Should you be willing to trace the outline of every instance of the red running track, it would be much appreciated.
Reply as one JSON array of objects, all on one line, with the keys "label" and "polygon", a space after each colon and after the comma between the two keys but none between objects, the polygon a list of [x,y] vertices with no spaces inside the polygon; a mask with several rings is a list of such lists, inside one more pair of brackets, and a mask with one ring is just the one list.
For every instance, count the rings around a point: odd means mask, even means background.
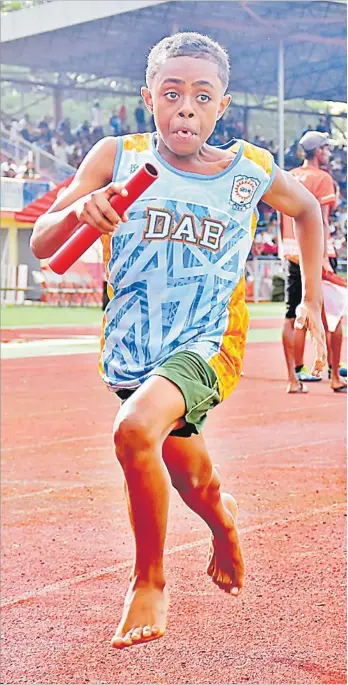
[{"label": "red running track", "polygon": [[3,460],[2,683],[152,683],[346,683],[345,640],[345,450],[344,445],[345,397],[333,394],[326,380],[315,385],[308,396],[285,395],[284,364],[279,344],[250,344],[246,355],[245,374],[233,396],[211,414],[205,435],[214,463],[218,465],[225,489],[233,492],[239,501],[241,534],[247,562],[247,580],[244,592],[237,600],[219,591],[205,574],[208,534],[204,524],[173,493],[167,543],[166,567],[172,599],[167,633],[163,640],[117,652],[108,644],[120,615],[132,556],[132,543],[123,499],[121,474],[111,451],[111,429],[117,402],[98,380],[95,354],[10,360],[3,361]]}]

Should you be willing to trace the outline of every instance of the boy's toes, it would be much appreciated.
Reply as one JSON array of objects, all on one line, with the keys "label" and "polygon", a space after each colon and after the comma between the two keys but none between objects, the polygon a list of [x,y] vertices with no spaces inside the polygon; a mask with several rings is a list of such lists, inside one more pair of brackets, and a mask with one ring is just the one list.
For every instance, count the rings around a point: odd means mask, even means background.
[{"label": "boy's toes", "polygon": [[135,642],[141,640],[142,636],[142,632],[143,632],[141,627],[138,627],[131,632],[131,638],[133,642]]},{"label": "boy's toes", "polygon": [[111,641],[111,646],[114,648],[118,649],[122,648],[122,638],[120,637],[113,637]]},{"label": "boy's toes", "polygon": [[115,635],[112,639],[111,643],[112,647],[116,648],[117,649],[121,649],[125,647],[133,645],[132,644],[131,631],[124,636],[119,636]]},{"label": "boy's toes", "polygon": [[132,635],[133,631],[131,629],[122,639],[122,645],[123,647],[130,646],[133,644]]},{"label": "boy's toes", "polygon": [[146,625],[143,629],[143,635],[146,639],[147,638],[151,637],[152,633],[152,627],[148,625]]},{"label": "boy's toes", "polygon": [[240,591],[238,587],[234,586],[230,586],[230,594],[234,596],[236,596],[238,595]]}]

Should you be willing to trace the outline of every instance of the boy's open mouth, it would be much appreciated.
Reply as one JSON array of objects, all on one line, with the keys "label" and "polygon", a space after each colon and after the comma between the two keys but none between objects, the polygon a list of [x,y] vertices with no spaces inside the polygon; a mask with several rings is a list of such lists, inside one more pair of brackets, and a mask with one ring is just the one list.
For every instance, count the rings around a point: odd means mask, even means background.
[{"label": "boy's open mouth", "polygon": [[192,139],[193,137],[197,135],[197,134],[193,132],[186,128],[184,128],[174,131],[174,134],[181,139],[184,140]]}]

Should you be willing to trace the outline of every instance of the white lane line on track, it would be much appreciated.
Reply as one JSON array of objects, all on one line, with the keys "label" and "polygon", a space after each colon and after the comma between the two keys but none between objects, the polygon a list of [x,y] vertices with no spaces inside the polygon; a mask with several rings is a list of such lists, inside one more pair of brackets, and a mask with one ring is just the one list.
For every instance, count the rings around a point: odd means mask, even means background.
[{"label": "white lane line on track", "polygon": [[[19,494],[6,497],[2,497],[2,502],[13,501],[52,493],[53,492],[64,490],[70,490],[87,487],[100,487],[106,485],[117,485],[116,480],[114,483],[109,479],[105,481],[94,482],[87,484],[85,483],[62,485],[57,486],[53,488],[47,488],[42,490]],[[258,457],[276,452],[281,452],[299,449],[310,446],[317,446],[323,444],[331,443],[341,439],[338,438],[333,438],[316,441],[314,441],[288,446],[279,446],[260,452],[237,456],[231,455],[231,459],[235,462],[243,461],[251,457],[259,456]],[[268,465],[265,461],[262,465],[264,468],[268,466],[274,466],[274,464]],[[283,467],[280,463],[279,468]],[[105,463],[113,463],[112,461]]]},{"label": "white lane line on track", "polygon": [[2,497],[2,502],[5,502],[29,498],[35,496],[49,494],[63,490],[72,490],[80,488],[89,487],[93,487],[92,483],[91,485],[82,484],[75,484],[68,486],[58,486],[54,488],[51,487],[43,490],[20,494],[6,497]]},{"label": "white lane line on track", "polygon": [[[39,448],[80,441],[85,440],[86,442],[97,437],[105,437],[109,436],[111,442],[111,431],[108,433],[98,434],[60,439],[51,441],[39,442],[23,445],[13,446],[2,448],[2,453],[27,449],[31,449],[35,447]],[[322,404],[318,404],[311,407],[305,407],[301,406],[294,408],[278,411],[272,411],[272,417],[278,416],[278,414],[303,412],[305,408],[309,410],[313,409],[317,410],[323,408],[332,407],[332,403],[326,403]],[[259,413],[254,413],[239,415],[230,415],[228,419],[237,419],[241,420],[245,418],[252,418],[269,416],[271,412],[257,412]],[[219,428],[219,433],[227,432],[231,432],[231,427],[226,428]]]},{"label": "white lane line on track", "polygon": [[[126,560],[113,566],[85,573],[75,577],[65,579],[49,585],[44,586],[35,591],[25,593],[22,595],[5,600],[0,604],[1,608],[9,607],[47,595],[53,592],[62,591],[81,583],[112,574],[120,570],[132,567],[133,561]],[[318,515],[331,512],[336,510],[345,509],[345,504],[333,503],[335,504],[320,508],[313,508],[299,514],[289,515],[288,517],[262,524],[256,524],[244,528],[240,528],[240,532],[246,534],[280,525],[305,519]],[[180,552],[189,550],[203,545],[208,544],[208,537],[196,541],[175,546],[165,551],[165,556],[169,556]]]},{"label": "white lane line on track", "polygon": [[41,348],[45,348],[48,346],[62,345],[63,346],[77,345],[87,343],[97,343],[101,342],[98,336],[90,335],[81,335],[81,336],[70,338],[48,338],[26,341],[13,341],[6,343],[2,343],[2,344],[6,350],[11,349],[16,349],[25,348],[29,349],[33,347]]},{"label": "white lane line on track", "polygon": [[[37,410],[37,412],[29,414],[25,414],[24,419],[39,418],[50,415],[57,415],[61,413],[67,413],[84,411],[88,411],[86,407],[66,407],[64,408],[60,408],[44,411],[46,410]],[[239,415],[229,415],[229,419],[236,419],[241,420],[256,417],[270,416],[270,411],[264,412]],[[301,410],[302,412],[306,407],[285,409],[284,412],[272,412],[272,417],[278,413],[296,413]],[[18,420],[18,413],[11,415],[4,412],[3,415],[3,420]],[[332,407],[331,403],[317,405],[315,408],[323,408]],[[239,394],[249,394],[250,390],[240,391]],[[219,429],[219,432],[223,432],[225,429]],[[314,409],[313,407],[309,407],[308,410]],[[230,427],[226,430],[230,431]],[[15,449],[19,449],[17,446]],[[12,448],[6,448],[7,450]]]},{"label": "white lane line on track", "polygon": [[250,458],[251,457],[258,456],[262,457],[263,455],[270,454],[276,452],[286,451],[299,449],[305,447],[310,447],[333,442],[341,441],[341,438],[332,437],[334,438],[330,438],[316,441],[306,441],[306,442],[294,445],[282,446],[284,445],[279,445],[276,447],[264,450],[260,452],[243,455],[237,457],[238,461]]},{"label": "white lane line on track", "polygon": [[81,323],[77,324],[75,323],[41,324],[36,324],[20,325],[21,326],[14,325],[9,325],[3,326],[3,331],[10,330],[15,330],[22,331],[20,330],[52,329],[62,329],[66,328],[73,329],[78,329],[95,328],[100,330],[101,326],[101,321],[100,324],[91,322],[93,323]]},{"label": "white lane line on track", "polygon": [[[278,414],[282,414],[295,413],[314,410],[321,408],[333,407],[331,402],[321,404],[309,406],[302,406],[290,408],[285,408],[279,411],[271,411],[255,413],[245,414],[246,413],[235,415],[228,415],[228,419],[231,420],[237,419],[240,421],[246,419],[260,417],[260,418],[264,417],[277,416]],[[219,432],[231,432],[230,426],[225,428],[219,428]],[[244,394],[250,394],[250,390],[246,390]]]},{"label": "white lane line on track", "polygon": [[62,444],[86,441],[96,438],[100,438],[109,437],[111,441],[111,430],[107,433],[87,435],[67,438],[50,441],[37,442],[29,444],[16,446],[8,447],[2,449],[2,453],[7,452],[16,451],[26,449],[31,449],[34,447],[38,448],[57,445],[58,444]]},{"label": "white lane line on track", "polygon": [[[60,408],[49,410],[39,410],[35,413],[27,414],[23,417],[21,417],[21,422],[24,419],[36,418],[40,418],[44,416],[53,415],[57,415],[63,413],[72,413],[84,411],[87,412],[86,407],[74,407],[73,409],[70,407],[66,407],[64,408]],[[18,413],[13,415],[7,414],[4,411],[3,416],[3,420],[14,420],[18,421]]]}]

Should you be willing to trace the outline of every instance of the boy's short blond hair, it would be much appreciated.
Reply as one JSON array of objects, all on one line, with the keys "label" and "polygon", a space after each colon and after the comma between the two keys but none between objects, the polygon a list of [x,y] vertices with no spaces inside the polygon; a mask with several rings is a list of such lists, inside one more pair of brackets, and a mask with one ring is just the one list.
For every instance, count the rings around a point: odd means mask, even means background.
[{"label": "boy's short blond hair", "polygon": [[164,38],[152,48],[148,56],[146,74],[146,83],[149,88],[152,81],[161,66],[170,58],[182,56],[187,56],[205,59],[218,65],[220,79],[225,93],[228,86],[230,69],[229,57],[225,49],[218,43],[207,36],[194,32],[182,32]]}]

